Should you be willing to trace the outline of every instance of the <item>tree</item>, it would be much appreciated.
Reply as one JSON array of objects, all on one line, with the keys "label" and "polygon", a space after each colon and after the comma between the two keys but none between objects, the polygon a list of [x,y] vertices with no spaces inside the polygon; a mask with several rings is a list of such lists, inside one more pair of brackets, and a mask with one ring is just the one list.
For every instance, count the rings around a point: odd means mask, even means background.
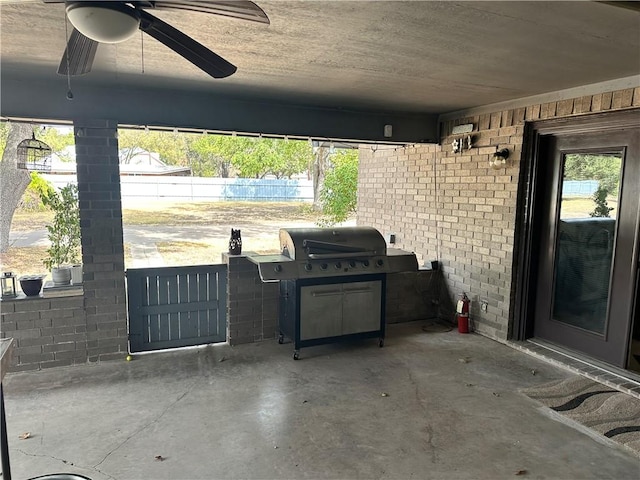
[{"label": "tree", "polygon": [[121,159],[121,163],[126,164],[136,155],[142,151],[152,152],[156,152],[160,155],[160,159],[168,165],[174,165],[187,166],[187,152],[190,139],[188,135],[180,132],[158,131],[151,131],[127,129],[118,129],[118,144],[120,149]]},{"label": "tree", "polygon": [[325,173],[324,183],[321,190],[320,195],[323,216],[318,223],[324,226],[328,226],[345,221],[350,215],[356,211],[357,203],[358,159],[359,154],[357,150],[342,150],[333,155],[331,160],[333,167]]},{"label": "tree", "polygon": [[314,155],[312,167],[313,190],[314,194],[313,207],[317,210],[322,210],[322,205],[321,192],[322,192],[325,179],[325,172],[331,168],[330,149],[325,146],[320,146],[315,148],[314,149]]},{"label": "tree", "polygon": [[189,149],[187,153],[193,173],[194,175],[206,177],[217,176],[225,178],[230,176],[232,165],[232,159],[237,152],[241,151],[244,147],[246,139],[226,136],[222,135],[200,135],[189,143]]},{"label": "tree", "polygon": [[57,129],[53,127],[45,128],[46,127],[36,128],[36,138],[44,142],[51,148],[52,152],[56,154],[64,161],[72,161],[73,159],[69,156],[67,147],[74,146],[75,144],[75,139],[74,134],[71,130],[67,133],[62,133]]},{"label": "tree", "polygon": [[598,180],[599,186],[610,192],[614,192],[617,196],[621,171],[621,157],[614,155],[574,154],[570,154],[565,156],[564,177],[565,180]]},{"label": "tree", "polygon": [[[312,149],[307,141],[293,140],[244,138],[239,149],[234,154],[231,159],[233,165],[238,171],[240,177],[251,178],[263,178],[267,175],[272,175],[278,178],[289,178],[293,175],[305,171],[313,155]],[[232,140],[238,140],[232,136]]]},{"label": "tree", "polygon": [[272,172],[277,178],[286,177],[291,177],[292,175],[301,173],[307,170],[313,159],[313,151],[309,141],[293,140],[288,140],[278,140],[276,144],[282,156],[281,161],[277,165],[273,167]]},{"label": "tree", "polygon": [[29,124],[13,123],[3,123],[0,132],[2,139],[0,147],[4,147],[0,164],[0,252],[6,252],[9,246],[9,236],[12,222],[15,211],[25,190],[31,181],[29,171],[17,168],[17,147],[20,142],[31,137],[33,133],[33,127]]}]

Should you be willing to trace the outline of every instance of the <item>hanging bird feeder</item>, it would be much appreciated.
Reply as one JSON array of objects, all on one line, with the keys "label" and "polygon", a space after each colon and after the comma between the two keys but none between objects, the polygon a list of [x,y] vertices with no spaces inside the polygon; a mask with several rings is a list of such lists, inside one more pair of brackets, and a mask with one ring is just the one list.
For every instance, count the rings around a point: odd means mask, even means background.
[{"label": "hanging bird feeder", "polygon": [[34,134],[32,134],[32,138],[23,140],[17,147],[17,168],[24,169],[31,171],[44,172],[51,172],[51,148],[45,143],[36,139]]}]

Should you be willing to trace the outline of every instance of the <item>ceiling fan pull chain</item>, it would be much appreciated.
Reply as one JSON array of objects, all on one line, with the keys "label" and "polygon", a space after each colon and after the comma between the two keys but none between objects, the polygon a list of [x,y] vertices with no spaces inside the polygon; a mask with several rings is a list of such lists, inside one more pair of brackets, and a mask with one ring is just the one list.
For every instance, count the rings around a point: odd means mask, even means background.
[{"label": "ceiling fan pull chain", "polygon": [[69,43],[68,26],[66,12],[64,17],[65,31],[65,38],[67,46],[66,52],[65,54],[67,70],[67,82],[68,90],[66,96],[68,100],[72,100],[74,98],[73,93],[71,87],[71,75],[70,71],[69,48]]}]

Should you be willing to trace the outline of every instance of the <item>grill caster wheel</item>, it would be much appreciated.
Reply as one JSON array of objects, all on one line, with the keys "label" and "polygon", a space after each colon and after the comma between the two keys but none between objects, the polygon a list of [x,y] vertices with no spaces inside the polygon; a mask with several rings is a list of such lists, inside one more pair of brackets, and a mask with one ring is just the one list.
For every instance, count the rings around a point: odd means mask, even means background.
[{"label": "grill caster wheel", "polygon": [[293,355],[293,359],[295,360],[299,360],[299,352],[297,351],[295,351]]},{"label": "grill caster wheel", "polygon": [[278,342],[279,344],[283,344],[284,342],[284,338],[283,334],[279,334],[278,337]]},{"label": "grill caster wheel", "polygon": [[381,349],[384,345],[384,338],[380,338],[378,344]]}]

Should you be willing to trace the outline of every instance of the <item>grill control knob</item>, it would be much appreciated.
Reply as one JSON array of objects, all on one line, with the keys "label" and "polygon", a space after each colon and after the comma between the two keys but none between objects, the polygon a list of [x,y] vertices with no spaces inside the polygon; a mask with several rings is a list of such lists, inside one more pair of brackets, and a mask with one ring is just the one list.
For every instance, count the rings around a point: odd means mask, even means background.
[{"label": "grill control knob", "polygon": [[370,263],[368,260],[365,260],[362,262],[364,267],[368,267]]},{"label": "grill control knob", "polygon": [[350,262],[349,260],[349,265],[351,268],[355,268],[356,264],[357,263],[353,260],[351,260]]},{"label": "grill control knob", "polygon": [[306,265],[305,263],[304,269],[307,271],[311,271],[312,269],[312,265],[307,263]]},{"label": "grill control knob", "polygon": [[376,265],[380,267],[384,264],[384,261],[381,259],[379,259],[376,261]]},{"label": "grill control knob", "polygon": [[323,270],[327,270],[328,266],[328,264],[324,263],[322,263],[320,267],[322,271]]},{"label": "grill control knob", "polygon": [[283,272],[282,271],[282,265],[277,265],[274,267],[274,271],[277,273]]},{"label": "grill control knob", "polygon": [[340,262],[336,262],[335,267],[337,269],[341,269],[342,266]]}]

